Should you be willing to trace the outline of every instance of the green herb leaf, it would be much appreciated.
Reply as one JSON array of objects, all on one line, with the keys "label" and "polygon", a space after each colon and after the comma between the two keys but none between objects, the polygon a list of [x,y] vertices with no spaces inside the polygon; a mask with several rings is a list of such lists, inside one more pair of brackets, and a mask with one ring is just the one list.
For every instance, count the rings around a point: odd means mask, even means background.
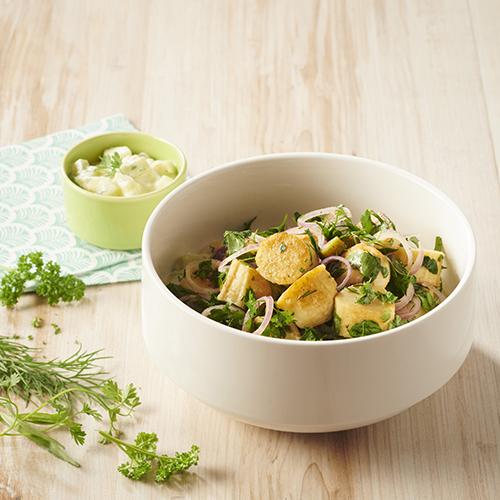
[{"label": "green herb leaf", "polygon": [[370,320],[363,320],[362,322],[354,324],[353,326],[347,329],[351,337],[361,337],[370,335],[382,332],[382,330],[378,323],[374,321]]},{"label": "green herb leaf", "polygon": [[247,230],[242,231],[224,231],[223,243],[227,248],[227,252],[229,256],[236,252],[244,248],[246,239],[250,237],[253,231]]},{"label": "green herb leaf", "polygon": [[434,249],[436,251],[442,252],[443,248],[443,242],[441,237],[440,236],[436,236],[435,240],[435,244]]},{"label": "green herb leaf", "polygon": [[363,281],[373,282],[381,272],[383,277],[387,277],[389,272],[387,268],[381,265],[381,259],[368,252],[361,251],[351,253],[347,258],[353,267],[359,270],[363,277]]},{"label": "green herb leaf", "polygon": [[311,327],[309,328],[305,328],[303,334],[300,339],[302,341],[323,341],[326,336],[326,334],[321,333],[316,330],[315,328]]},{"label": "green herb leaf", "polygon": [[438,272],[438,264],[436,260],[426,255],[423,260],[422,266],[426,268],[429,272],[436,275]]},{"label": "green herb leaf", "polygon": [[100,159],[100,163],[96,165],[95,170],[110,170],[106,175],[108,177],[113,178],[120,169],[122,164],[122,160],[119,154],[116,152],[112,155],[104,154]]}]

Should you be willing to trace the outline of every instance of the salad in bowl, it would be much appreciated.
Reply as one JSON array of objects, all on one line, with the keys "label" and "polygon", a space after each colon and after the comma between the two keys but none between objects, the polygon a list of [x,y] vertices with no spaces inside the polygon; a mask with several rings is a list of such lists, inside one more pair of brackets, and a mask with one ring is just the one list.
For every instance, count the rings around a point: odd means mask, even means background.
[{"label": "salad in bowl", "polygon": [[445,257],[441,238],[436,235],[434,249],[424,248],[417,234],[402,235],[387,214],[368,209],[355,222],[349,209],[343,205],[318,209],[304,214],[285,215],[282,225],[263,230],[252,229],[255,219],[245,222],[239,231],[226,230],[219,241],[210,243],[197,253],[189,253],[182,256],[168,279],[167,287],[176,297],[203,315],[215,321],[251,334],[290,340],[314,341],[333,340],[368,336],[399,327],[427,313],[445,300],[441,275]]}]

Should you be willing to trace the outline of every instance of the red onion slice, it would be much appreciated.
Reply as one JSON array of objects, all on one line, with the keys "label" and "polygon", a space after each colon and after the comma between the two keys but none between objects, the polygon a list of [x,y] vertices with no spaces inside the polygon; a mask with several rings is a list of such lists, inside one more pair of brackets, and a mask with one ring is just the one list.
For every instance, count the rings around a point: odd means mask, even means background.
[{"label": "red onion slice", "polygon": [[420,310],[421,302],[420,298],[418,296],[414,295],[410,302],[402,309],[398,313],[402,320],[406,320],[414,318],[418,314]]},{"label": "red onion slice", "polygon": [[[261,303],[265,303],[266,307],[263,321],[261,323],[256,331],[251,333],[257,335],[261,335],[268,325],[271,319],[273,313],[274,303],[274,299],[270,296],[264,296],[257,300],[255,304]],[[244,317],[243,324],[243,331],[248,331],[246,325],[249,318],[249,314],[248,310]]]},{"label": "red onion slice", "polygon": [[[223,309],[226,305],[223,304],[219,305],[211,306],[203,310],[201,314],[206,317],[208,317],[211,311],[215,309]],[[233,305],[230,305],[229,308],[231,312],[242,311],[241,309]]]},{"label": "red onion slice", "polygon": [[436,287],[430,284],[426,283],[422,283],[423,286],[427,288],[435,294],[439,300],[439,303],[442,303],[446,298],[446,296]]},{"label": "red onion slice", "polygon": [[306,230],[308,228],[315,237],[316,237],[318,245],[320,248],[326,244],[326,240],[320,227],[315,223],[304,223],[299,226],[293,227],[286,230],[285,232],[289,234],[296,235],[307,235]]},{"label": "red onion slice", "polygon": [[350,263],[346,258],[339,256],[331,256],[326,258],[322,261],[319,263],[326,266],[329,263],[333,261],[339,261],[345,264],[347,268],[346,275],[343,281],[338,285],[337,286],[337,290],[338,292],[343,289],[348,282],[351,276],[352,272],[352,267]]},{"label": "red onion slice", "polygon": [[393,239],[399,242],[402,246],[406,253],[408,262],[407,263],[407,268],[411,268],[413,261],[413,253],[405,237],[396,231],[389,229],[385,229],[375,235],[375,238],[380,241],[383,242],[388,239]]},{"label": "red onion slice", "polygon": [[421,267],[423,262],[424,256],[424,250],[422,245],[420,241],[419,242],[418,248],[419,252],[413,264],[410,269],[410,274],[414,275]]},{"label": "red onion slice", "polygon": [[231,261],[240,256],[252,251],[256,250],[259,246],[259,244],[252,244],[247,246],[242,249],[235,252],[220,262],[219,266],[218,267],[219,272],[223,272],[227,268]]},{"label": "red onion slice", "polygon": [[412,299],[414,296],[414,287],[412,283],[410,282],[408,286],[406,294],[399,300],[395,303],[395,310],[398,311],[405,307]]},{"label": "red onion slice", "polygon": [[328,216],[333,212],[339,207],[327,207],[329,208],[318,209],[310,212],[303,215],[297,219],[297,225],[299,226],[303,225],[310,219],[319,216]]}]

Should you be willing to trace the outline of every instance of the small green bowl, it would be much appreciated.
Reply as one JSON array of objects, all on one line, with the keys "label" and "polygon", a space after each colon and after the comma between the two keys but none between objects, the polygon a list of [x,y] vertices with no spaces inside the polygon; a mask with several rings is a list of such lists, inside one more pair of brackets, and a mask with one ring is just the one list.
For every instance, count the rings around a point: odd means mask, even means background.
[{"label": "small green bowl", "polygon": [[[141,248],[142,236],[146,223],[154,209],[163,198],[186,180],[187,172],[186,158],[180,149],[165,140],[145,133],[128,131],[106,133],[86,139],[69,149],[62,160],[60,172],[62,178],[63,194],[68,226],[80,238],[99,247],[116,250],[129,250]],[[174,160],[179,173],[169,185],[152,192],[129,197],[105,196],[86,191],[75,183],[69,176],[71,165],[80,158],[86,159],[91,163],[98,162],[104,150],[116,146],[128,146],[134,155],[144,151],[152,158],[160,160]]]}]

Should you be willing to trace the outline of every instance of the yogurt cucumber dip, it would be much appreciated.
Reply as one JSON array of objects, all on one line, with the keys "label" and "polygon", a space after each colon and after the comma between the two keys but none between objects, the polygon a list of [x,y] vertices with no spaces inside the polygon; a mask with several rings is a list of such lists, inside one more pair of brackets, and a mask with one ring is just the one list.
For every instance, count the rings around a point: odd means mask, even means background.
[{"label": "yogurt cucumber dip", "polygon": [[170,184],[177,176],[178,170],[173,160],[160,160],[151,158],[145,153],[133,154],[127,146],[119,146],[104,150],[99,163],[91,165],[87,159],[79,159],[71,165],[70,176],[75,183],[87,191],[106,196],[123,196],[128,197],[153,192]]}]

